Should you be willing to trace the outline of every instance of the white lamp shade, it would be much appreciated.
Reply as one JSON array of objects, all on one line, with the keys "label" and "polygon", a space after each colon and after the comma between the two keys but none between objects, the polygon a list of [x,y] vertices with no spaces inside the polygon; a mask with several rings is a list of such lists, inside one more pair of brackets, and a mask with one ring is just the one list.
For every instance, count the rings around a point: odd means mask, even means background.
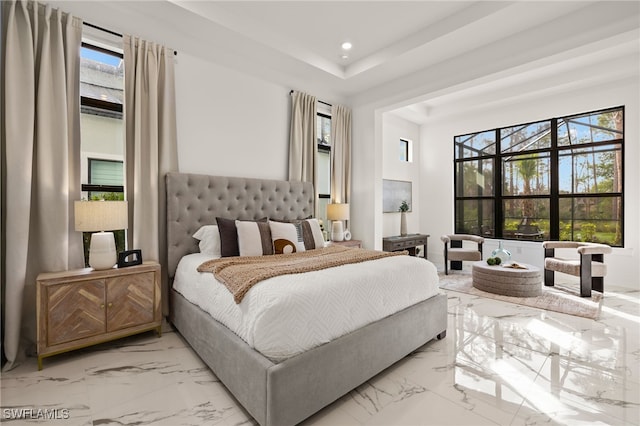
[{"label": "white lamp shade", "polygon": [[75,208],[75,230],[85,232],[108,231],[126,229],[128,228],[128,208],[127,201],[76,201],[74,206]]},{"label": "white lamp shade", "polygon": [[327,205],[327,219],[335,221],[349,220],[350,212],[349,204],[339,204],[331,204]]}]

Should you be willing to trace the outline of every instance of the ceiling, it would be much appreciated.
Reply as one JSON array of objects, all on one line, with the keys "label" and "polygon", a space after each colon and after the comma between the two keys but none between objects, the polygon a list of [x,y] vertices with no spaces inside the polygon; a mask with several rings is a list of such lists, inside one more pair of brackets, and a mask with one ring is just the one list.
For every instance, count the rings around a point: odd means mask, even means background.
[{"label": "ceiling", "polygon": [[[415,122],[422,122],[436,108],[444,109],[459,96],[486,96],[520,84],[523,78],[534,81],[544,75],[557,76],[562,87],[576,82],[562,80],[562,75],[581,71],[586,65],[599,72],[587,73],[582,80],[592,83],[611,71],[611,64],[618,64],[615,78],[637,78],[639,57],[640,2],[634,1],[321,1],[101,1],[50,1],[53,5],[77,14],[87,21],[121,32],[132,33],[162,42],[180,51],[214,61],[221,65],[299,90],[313,93],[324,99],[354,105],[383,100],[403,107],[399,114]],[[353,44],[347,59],[341,58],[343,40]],[[609,71],[600,72],[607,63]]]}]

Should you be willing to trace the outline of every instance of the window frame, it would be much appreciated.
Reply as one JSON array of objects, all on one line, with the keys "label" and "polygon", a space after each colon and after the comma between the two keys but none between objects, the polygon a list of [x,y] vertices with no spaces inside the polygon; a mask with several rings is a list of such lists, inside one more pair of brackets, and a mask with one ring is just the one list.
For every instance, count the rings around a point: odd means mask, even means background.
[{"label": "window frame", "polygon": [[411,141],[407,139],[403,138],[399,139],[401,145],[405,145],[400,147],[401,148],[404,154],[404,159],[400,158],[400,161],[404,163],[408,163],[412,162],[411,153]]},{"label": "window frame", "polygon": [[[123,104],[82,96],[80,96],[80,103],[81,113],[86,113],[105,116],[123,120]],[[91,192],[104,192],[125,193],[124,185],[99,185],[87,183],[81,183],[81,191],[88,193],[90,198]],[[119,52],[107,49],[82,40],[81,47],[123,59],[123,54]],[[118,161],[116,160],[98,158],[96,159],[107,161]],[[88,179],[90,179],[90,161],[88,161],[89,172]]]},{"label": "window frame", "polygon": [[[571,200],[576,203],[581,199],[612,199],[619,204],[619,219],[620,241],[613,247],[624,247],[624,195],[625,107],[623,105],[521,124],[453,136],[454,212],[454,225],[456,233],[474,233],[488,238],[518,240],[523,238],[505,233],[505,203],[511,200],[549,200],[549,222],[548,233],[542,238],[526,241],[560,240],[562,220],[560,213],[561,203]],[[620,153],[619,191],[615,190],[607,192],[575,192],[574,186],[567,194],[560,191],[560,157],[573,157],[580,154],[580,150],[586,150],[602,146],[602,152]],[[503,168],[507,157],[531,156],[532,158],[542,153],[549,158],[548,175],[548,192],[543,194],[524,194],[505,195],[503,189]],[[558,140],[558,133],[561,126],[582,117],[595,115],[618,111],[622,114],[622,128],[620,132],[612,130],[620,136],[606,141],[591,141],[582,143],[559,145]],[[517,152],[501,149],[501,130],[518,127],[525,128],[531,124],[542,123],[550,121],[551,145],[547,148],[540,148]],[[491,194],[482,194],[478,185],[478,195],[465,195],[465,185],[464,164],[477,163],[475,170],[485,170],[479,166],[485,161],[493,161],[492,180],[493,190]],[[479,207],[476,223],[472,226],[458,219],[464,217],[464,203],[475,202],[480,206],[484,202],[493,203],[492,224],[489,230],[485,230],[483,210]],[[465,142],[477,135],[488,134],[495,132],[495,147],[492,152],[483,152],[490,144],[478,150],[465,146]],[[571,232],[571,239],[566,241],[574,241],[575,221],[572,207]],[[479,154],[474,157],[465,157],[465,150],[475,151]],[[599,219],[584,219],[590,221]]]},{"label": "window frame", "polygon": [[[124,127],[123,104],[84,96],[80,96],[80,110],[81,114],[88,114],[121,120]],[[92,192],[111,193],[122,194],[122,198],[126,200],[125,185],[105,185],[86,183],[80,182],[82,192],[86,192],[88,200],[92,198]],[[81,47],[123,59],[122,53],[95,45],[83,40],[81,43]],[[126,230],[114,230],[114,235],[117,251],[126,250],[127,245],[126,236]],[[91,182],[91,160],[110,161],[119,162],[123,163],[123,173],[126,173],[124,166],[124,160],[116,160],[109,158],[103,158],[91,156],[87,156],[87,182]],[[90,240],[93,232],[83,232],[83,245],[85,262],[85,266],[88,266]],[[124,182],[125,176],[122,177]]]}]

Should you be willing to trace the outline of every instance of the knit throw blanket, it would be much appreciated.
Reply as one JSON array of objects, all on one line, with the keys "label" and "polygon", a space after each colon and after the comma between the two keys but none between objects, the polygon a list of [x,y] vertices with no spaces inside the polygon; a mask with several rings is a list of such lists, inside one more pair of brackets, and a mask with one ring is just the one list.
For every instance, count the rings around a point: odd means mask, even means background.
[{"label": "knit throw blanket", "polygon": [[233,294],[236,303],[240,303],[251,287],[263,280],[277,276],[314,271],[342,265],[357,263],[398,255],[406,255],[407,251],[397,252],[387,252],[349,248],[338,246],[331,246],[297,253],[260,256],[234,257],[228,257],[206,261],[197,268],[198,272],[212,272],[217,280],[225,285],[228,290]]}]

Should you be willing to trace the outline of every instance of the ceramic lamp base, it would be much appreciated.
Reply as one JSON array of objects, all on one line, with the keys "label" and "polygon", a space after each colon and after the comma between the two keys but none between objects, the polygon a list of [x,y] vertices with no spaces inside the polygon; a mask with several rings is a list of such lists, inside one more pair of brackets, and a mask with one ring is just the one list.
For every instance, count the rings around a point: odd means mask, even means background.
[{"label": "ceramic lamp base", "polygon": [[91,240],[89,254],[89,264],[93,269],[98,270],[110,269],[117,263],[117,254],[113,232],[96,232],[91,235]]},{"label": "ceramic lamp base", "polygon": [[344,240],[344,236],[343,223],[342,221],[333,221],[332,224],[331,240],[334,241],[342,241]]}]

